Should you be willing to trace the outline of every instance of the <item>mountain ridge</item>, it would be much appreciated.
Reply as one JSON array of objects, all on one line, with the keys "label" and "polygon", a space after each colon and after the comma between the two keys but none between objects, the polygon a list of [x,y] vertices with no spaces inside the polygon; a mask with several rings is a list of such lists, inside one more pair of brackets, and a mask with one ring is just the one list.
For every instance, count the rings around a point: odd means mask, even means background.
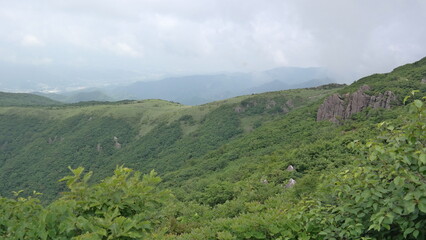
[{"label": "mountain ridge", "polygon": [[328,73],[323,68],[312,68],[282,67],[264,71],[251,73],[228,73],[189,75],[183,76],[169,77],[153,81],[143,81],[136,82],[126,85],[119,85],[115,84],[111,86],[101,87],[93,87],[72,91],[62,91],[55,94],[40,92],[34,93],[43,96],[50,97],[55,100],[67,103],[75,103],[81,101],[113,101],[129,99],[137,100],[148,99],[163,99],[178,102],[189,105],[197,105],[237,96],[268,91],[275,91],[296,88],[303,88],[317,86],[335,81],[328,77]]},{"label": "mountain ridge", "polygon": [[46,97],[39,96],[35,94],[21,93],[16,93],[0,92],[0,106],[46,106],[57,105],[62,104],[59,102]]}]

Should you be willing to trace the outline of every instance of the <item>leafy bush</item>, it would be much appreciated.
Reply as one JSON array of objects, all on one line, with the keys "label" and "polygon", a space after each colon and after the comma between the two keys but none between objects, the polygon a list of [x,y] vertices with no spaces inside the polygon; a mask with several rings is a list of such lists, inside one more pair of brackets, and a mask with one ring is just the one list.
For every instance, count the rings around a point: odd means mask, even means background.
[{"label": "leafy bush", "polygon": [[0,198],[0,238],[5,239],[126,239],[148,239],[154,228],[162,220],[160,210],[167,201],[171,199],[171,195],[169,191],[156,189],[156,185],[161,181],[154,171],[142,177],[139,172],[134,172],[130,169],[122,167],[117,167],[113,176],[105,179],[100,183],[93,185],[87,184],[92,174],[91,171],[82,176],[83,168],[71,169],[74,175],[63,178],[61,181],[66,181],[69,191],[64,193],[62,197],[46,207],[42,206],[38,200],[31,197],[14,200],[4,198]]}]

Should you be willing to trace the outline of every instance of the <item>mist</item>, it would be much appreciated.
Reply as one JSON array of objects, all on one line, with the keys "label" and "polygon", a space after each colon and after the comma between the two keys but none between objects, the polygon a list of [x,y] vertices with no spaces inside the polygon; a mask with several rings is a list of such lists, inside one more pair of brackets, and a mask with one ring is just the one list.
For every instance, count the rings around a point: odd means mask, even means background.
[{"label": "mist", "polygon": [[207,0],[203,1],[187,0],[166,1],[162,0],[123,0],[63,1],[46,0],[42,1],[1,1],[0,20],[0,90],[23,91],[49,91],[122,84],[195,74],[242,73],[252,73],[279,67],[320,67],[326,69],[337,82],[349,83],[369,74],[389,71],[399,65],[418,60],[426,55],[426,29],[422,26],[426,19],[426,1],[416,0],[341,1],[337,0],[311,1],[272,0],[268,1],[243,0]]}]

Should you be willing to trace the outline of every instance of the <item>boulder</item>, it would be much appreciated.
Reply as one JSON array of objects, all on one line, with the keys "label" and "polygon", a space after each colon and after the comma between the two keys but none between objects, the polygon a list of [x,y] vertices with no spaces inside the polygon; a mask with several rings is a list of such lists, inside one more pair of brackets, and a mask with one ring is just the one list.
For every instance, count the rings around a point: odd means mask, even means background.
[{"label": "boulder", "polygon": [[122,146],[121,145],[118,141],[118,137],[114,136],[113,139],[115,143],[114,142],[114,147],[117,149],[121,149]]},{"label": "boulder", "polygon": [[285,186],[285,188],[290,188],[294,187],[295,183],[296,185],[296,180],[292,179],[291,177],[289,181]]},{"label": "boulder", "polygon": [[296,171],[295,170],[294,166],[290,165],[289,165],[286,170],[290,172],[292,171]]}]

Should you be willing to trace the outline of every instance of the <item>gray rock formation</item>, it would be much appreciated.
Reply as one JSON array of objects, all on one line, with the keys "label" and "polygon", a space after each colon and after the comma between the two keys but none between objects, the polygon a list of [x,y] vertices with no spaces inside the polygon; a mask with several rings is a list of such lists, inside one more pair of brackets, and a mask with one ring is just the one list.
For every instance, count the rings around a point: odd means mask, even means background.
[{"label": "gray rock formation", "polygon": [[285,188],[290,188],[294,187],[295,183],[296,185],[296,180],[292,179],[291,177],[289,181],[285,186]]},{"label": "gray rock formation", "polygon": [[290,172],[292,171],[296,171],[295,170],[294,166],[290,165],[289,165],[286,170]]},{"label": "gray rock formation", "polygon": [[53,143],[57,142],[57,136],[53,137],[55,138],[49,137],[48,142],[49,144],[53,144]]},{"label": "gray rock formation", "polygon": [[348,93],[343,95],[335,94],[327,98],[318,110],[317,115],[317,121],[328,120],[337,123],[342,120],[350,118],[354,114],[360,112],[364,109],[368,107],[375,108],[383,108],[390,109],[392,102],[396,100],[396,96],[390,91],[386,91],[385,93],[377,95],[372,96],[365,94],[366,91],[370,90],[370,86],[365,85],[353,93]]},{"label": "gray rock formation", "polygon": [[121,145],[118,141],[118,139],[115,135],[113,138],[113,139],[115,143],[114,142],[114,147],[117,149],[121,149],[122,146]]},{"label": "gray rock formation", "polygon": [[97,152],[101,152],[102,151],[102,147],[100,143],[98,143],[96,147],[97,151]]},{"label": "gray rock formation", "polygon": [[238,106],[234,108],[234,110],[236,113],[240,113],[245,111],[245,110],[242,106]]},{"label": "gray rock formation", "polygon": [[115,142],[114,147],[117,149],[121,149],[121,144],[117,142]]},{"label": "gray rock formation", "polygon": [[426,78],[423,78],[421,81],[422,84],[426,84]]},{"label": "gray rock formation", "polygon": [[271,109],[271,108],[276,106],[276,102],[273,100],[269,100],[266,105],[266,109]]},{"label": "gray rock formation", "polygon": [[255,107],[259,104],[263,105],[264,103],[264,110],[269,110],[277,107],[281,108],[283,114],[284,113],[288,113],[291,109],[295,107],[295,106],[292,100],[288,100],[284,103],[282,105],[278,105],[279,103],[273,99],[266,99],[266,102],[260,101],[260,103],[254,100],[248,101],[247,103],[241,104],[235,107],[234,108],[234,112],[238,113],[242,113],[253,107]]}]

